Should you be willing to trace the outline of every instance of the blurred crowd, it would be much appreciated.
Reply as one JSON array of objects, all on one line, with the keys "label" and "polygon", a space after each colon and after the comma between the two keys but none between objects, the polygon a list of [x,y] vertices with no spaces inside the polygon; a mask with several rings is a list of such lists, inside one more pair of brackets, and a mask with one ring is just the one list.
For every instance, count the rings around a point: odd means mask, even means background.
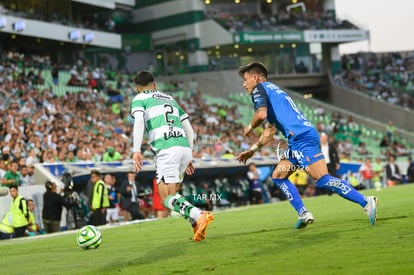
[{"label": "blurred crowd", "polygon": [[[59,98],[53,90],[59,87],[55,85],[42,86],[47,74],[53,74],[54,70],[50,64],[50,57],[26,56],[11,52],[2,55],[0,66],[0,127],[1,169],[5,171],[7,164],[13,161],[23,165],[31,165],[38,163],[89,161],[106,161],[129,158],[130,149],[129,134],[131,130],[131,125],[128,121],[128,104],[121,104],[122,99],[128,102],[128,95],[119,97],[121,92],[111,94],[108,89],[103,88],[105,79],[104,75],[99,75],[95,82],[96,87],[92,86],[90,81],[82,77],[82,73],[86,75],[93,75],[97,68],[74,66],[71,73],[81,79],[84,88],[76,93],[67,93]],[[120,77],[120,88],[125,84]],[[59,75],[47,77],[53,79]]]},{"label": "blurred crowd", "polygon": [[414,106],[414,88],[413,84],[414,78],[414,52],[407,52],[397,53],[389,52],[387,53],[361,53],[345,55],[342,56],[341,65],[342,63],[341,71],[334,76],[335,83],[342,86],[365,93],[370,96],[379,100],[402,106],[407,109],[412,110]]},{"label": "blurred crowd", "polygon": [[[96,12],[91,13],[87,11],[79,12],[76,7],[72,7],[74,5],[71,1],[67,2],[67,7],[63,8],[59,8],[52,5],[47,5],[45,6],[34,1],[4,1],[4,3],[0,3],[0,14],[2,14],[42,21],[77,28],[84,28],[88,29],[108,31],[110,32],[115,31],[119,17],[115,14],[104,12]],[[68,11],[74,9],[74,13],[68,13]]]},{"label": "blurred crowd", "polygon": [[[383,132],[369,129],[364,127],[353,120],[352,116],[343,116],[340,112],[335,112],[331,114],[326,114],[322,107],[315,108],[315,113],[321,112],[316,118],[316,128],[321,133],[325,133],[331,136],[331,140],[335,145],[341,160],[350,161],[363,162],[362,159],[367,156],[378,157],[384,162],[391,156],[396,158],[409,156],[411,153],[410,145],[407,141],[396,135],[394,124],[390,121]],[[328,116],[328,120],[323,117]]]},{"label": "blurred crowd", "polygon": [[[7,170],[10,163],[17,162],[19,166],[31,166],[36,163],[128,160],[131,156],[131,139],[132,121],[129,115],[129,101],[135,94],[128,76],[116,76],[117,85],[115,94],[104,84],[108,74],[97,68],[90,67],[81,62],[71,68],[70,75],[82,84],[76,93],[69,93],[59,96],[53,91],[59,86],[53,85],[43,85],[46,77],[55,80],[58,75],[45,77],[46,74],[54,74],[55,68],[48,57],[26,56],[11,52],[3,54],[0,64],[0,167],[1,177]],[[197,135],[194,157],[230,157],[240,150],[247,148],[249,141],[243,141],[241,134],[242,124],[234,123],[240,116],[236,105],[230,106],[204,103],[196,84],[192,83],[167,83],[165,92],[173,94],[184,88],[186,95],[180,99],[181,106],[191,115],[194,129]],[[146,157],[151,158],[153,155],[148,144],[144,142],[143,149]]]},{"label": "blurred crowd", "polygon": [[206,16],[215,20],[229,31],[232,32],[255,31],[275,31],[298,30],[342,29],[357,28],[347,21],[336,19],[334,14],[330,12],[320,12],[311,10],[303,11],[299,9],[288,11],[284,8],[280,8],[280,10],[274,14],[269,11],[258,13],[256,3],[248,3],[240,4],[236,10],[234,4],[222,3],[214,4],[207,5],[207,11]]},{"label": "blurred crowd", "polygon": [[[336,19],[333,12],[323,12],[321,7],[313,7],[304,8],[298,7],[288,11],[286,5],[278,6],[279,12],[271,12],[269,4],[261,6],[259,12],[256,3],[248,3],[238,4],[236,9],[234,3],[213,3],[206,6],[206,17],[214,19],[228,30],[232,32],[251,31],[273,31],[290,30],[321,29],[344,29],[355,28],[355,26],[347,21]],[[35,1],[4,1],[0,6],[0,14],[12,15],[13,16],[54,23],[77,28],[83,28],[108,31],[116,31],[118,25],[127,22],[131,16],[128,12],[118,10],[114,12],[110,11],[104,9],[100,10],[96,8],[92,11],[87,7],[81,7],[79,4],[69,1],[64,8],[52,4],[42,3]]]}]

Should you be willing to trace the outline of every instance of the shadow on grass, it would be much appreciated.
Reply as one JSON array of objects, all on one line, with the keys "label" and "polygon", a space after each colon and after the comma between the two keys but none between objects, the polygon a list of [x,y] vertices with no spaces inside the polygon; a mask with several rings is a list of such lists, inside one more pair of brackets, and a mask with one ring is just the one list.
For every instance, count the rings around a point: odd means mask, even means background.
[{"label": "shadow on grass", "polygon": [[[112,274],[115,272],[119,272],[121,273],[127,270],[138,270],[139,266],[153,264],[157,262],[162,262],[176,257],[179,262],[180,257],[185,254],[186,249],[187,245],[180,245],[180,243],[175,242],[171,242],[170,244],[165,246],[151,247],[140,247],[137,244],[136,257],[131,257],[130,253],[125,255],[125,259],[117,259],[108,263],[100,269],[99,274]],[[184,272],[188,272],[190,270],[179,270],[178,273]]]},{"label": "shadow on grass", "polygon": [[383,221],[391,220],[404,219],[409,217],[407,216],[403,215],[405,216],[395,216],[385,217],[377,218],[377,222],[380,221],[380,222]]}]

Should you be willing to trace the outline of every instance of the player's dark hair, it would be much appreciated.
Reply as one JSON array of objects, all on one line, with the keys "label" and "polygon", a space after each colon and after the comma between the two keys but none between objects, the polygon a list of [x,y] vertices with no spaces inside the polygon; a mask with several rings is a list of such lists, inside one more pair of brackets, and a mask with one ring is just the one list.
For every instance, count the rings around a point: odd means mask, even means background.
[{"label": "player's dark hair", "polygon": [[243,77],[243,76],[246,72],[249,73],[254,73],[262,76],[266,78],[267,80],[267,73],[268,75],[267,69],[263,63],[257,62],[252,62],[239,68],[239,75]]},{"label": "player's dark hair", "polygon": [[137,85],[144,86],[146,86],[151,83],[155,81],[153,74],[151,72],[144,70],[142,70],[137,73],[134,79],[134,83]]}]

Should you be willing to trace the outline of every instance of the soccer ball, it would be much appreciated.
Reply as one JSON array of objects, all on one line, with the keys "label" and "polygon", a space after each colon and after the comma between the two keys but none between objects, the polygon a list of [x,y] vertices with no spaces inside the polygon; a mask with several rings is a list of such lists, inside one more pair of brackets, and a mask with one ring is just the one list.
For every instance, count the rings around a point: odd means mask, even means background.
[{"label": "soccer ball", "polygon": [[92,225],[87,225],[78,230],[77,235],[77,242],[78,246],[85,250],[90,249],[95,249],[99,247],[101,243],[102,239],[102,237],[101,233],[98,228]]}]

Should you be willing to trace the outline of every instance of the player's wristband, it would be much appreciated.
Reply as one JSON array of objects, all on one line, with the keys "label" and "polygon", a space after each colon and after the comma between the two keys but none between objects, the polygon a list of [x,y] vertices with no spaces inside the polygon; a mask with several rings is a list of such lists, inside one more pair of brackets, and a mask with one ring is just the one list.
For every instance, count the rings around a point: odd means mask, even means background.
[{"label": "player's wristband", "polygon": [[251,124],[250,123],[247,127],[250,132],[252,129],[253,129]]},{"label": "player's wristband", "polygon": [[250,150],[254,152],[257,152],[259,150],[259,146],[257,144],[253,144],[255,145],[251,146]]}]

